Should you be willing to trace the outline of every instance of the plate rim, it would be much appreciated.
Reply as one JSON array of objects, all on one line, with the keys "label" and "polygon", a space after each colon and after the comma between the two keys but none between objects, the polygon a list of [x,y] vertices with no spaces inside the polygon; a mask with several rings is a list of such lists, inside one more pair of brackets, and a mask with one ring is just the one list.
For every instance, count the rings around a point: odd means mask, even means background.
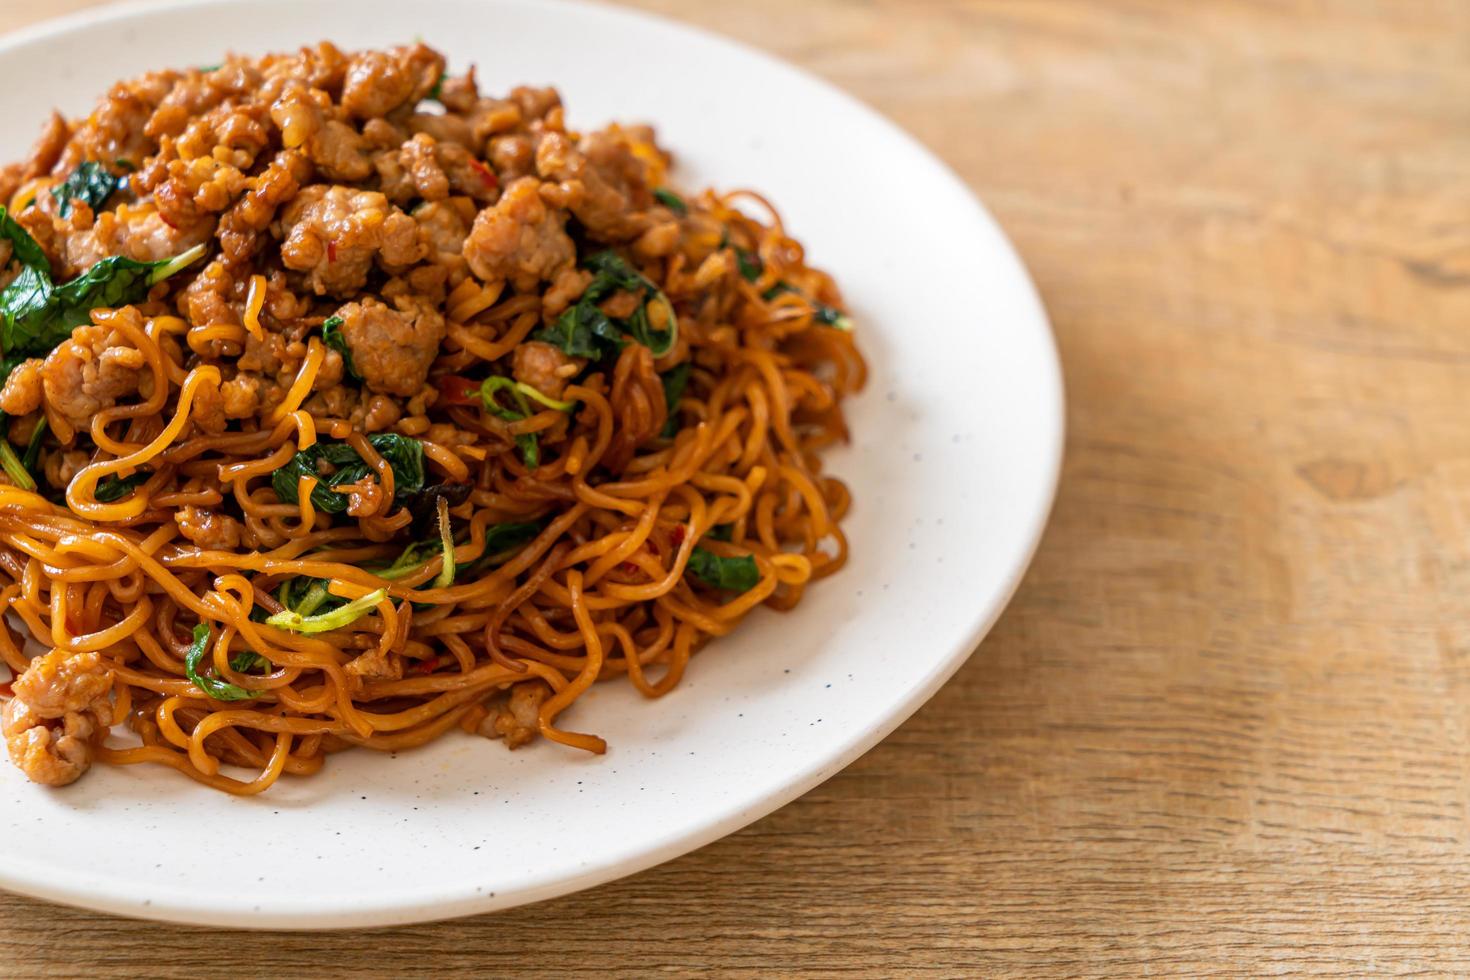
[{"label": "plate rim", "polygon": [[[593,10],[664,29],[676,29],[760,63],[764,68],[794,74],[829,97],[845,103],[885,136],[929,164],[953,186],[998,247],[997,258],[1007,262],[1024,299],[1033,309],[1043,348],[1039,366],[1047,391],[1039,393],[1049,425],[1036,446],[1044,468],[1044,489],[1026,513],[1026,546],[1018,552],[1005,585],[978,607],[962,643],[938,660],[905,698],[885,706],[881,723],[852,733],[836,751],[804,761],[776,791],[732,807],[631,857],[604,861],[577,875],[560,875],[487,896],[449,896],[427,900],[371,900],[306,914],[291,912],[289,920],[266,910],[250,913],[223,903],[206,908],[182,902],[96,892],[50,881],[0,863],[0,888],[37,899],[146,920],[258,930],[304,931],[371,928],[451,919],[549,900],[637,874],[727,837],[811,791],[880,743],[924,705],[975,652],[1010,603],[1036,555],[1055,504],[1065,449],[1066,417],[1065,381],[1051,318],[1020,252],[981,199],[941,156],[876,108],[829,80],[779,56],[704,27],[657,13],[597,0],[499,0],[511,4]],[[249,7],[249,0],[123,0],[98,7],[84,8],[0,34],[0,60],[19,48],[63,36],[81,27],[123,22],[139,17],[197,8]],[[340,5],[345,0],[296,0],[319,6]]]}]

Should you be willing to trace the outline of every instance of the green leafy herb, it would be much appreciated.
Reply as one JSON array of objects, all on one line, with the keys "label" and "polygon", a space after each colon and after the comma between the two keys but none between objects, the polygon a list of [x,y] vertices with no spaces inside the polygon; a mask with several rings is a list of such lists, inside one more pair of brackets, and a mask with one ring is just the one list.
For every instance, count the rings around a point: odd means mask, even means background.
[{"label": "green leafy herb", "polygon": [[[506,421],[513,422],[524,420],[532,415],[528,397],[551,409],[562,411],[572,411],[576,403],[551,398],[530,385],[502,376],[490,376],[481,384],[480,395],[487,411]],[[540,462],[539,441],[535,433],[524,433],[515,436],[517,446],[521,453],[523,463],[529,468],[535,468]],[[508,406],[500,397],[501,391],[511,395],[512,404]]]},{"label": "green leafy herb", "polygon": [[376,576],[392,581],[408,577],[421,570],[437,556],[443,557],[441,567],[433,582],[434,588],[444,588],[453,584],[457,568],[454,559],[454,543],[450,519],[448,498],[439,495],[435,500],[438,512],[436,518],[439,533],[434,540],[413,542],[387,567],[367,569]]},{"label": "green leafy herb", "polygon": [[142,299],[150,288],[203,256],[206,247],[200,244],[171,259],[158,262],[138,262],[121,255],[100,260],[76,278],[59,286],[52,282],[48,259],[29,234],[0,207],[0,236],[13,242],[15,259],[23,265],[20,273],[0,294],[0,347],[8,357],[25,354],[44,355],[69,336],[74,327],[88,322],[91,309],[126,305]]},{"label": "green leafy herb", "polygon": [[748,281],[753,282],[758,281],[764,270],[763,262],[758,254],[736,246],[734,250],[740,274]]},{"label": "green leafy herb", "polygon": [[514,549],[518,549],[535,538],[543,528],[545,522],[537,521],[496,524],[490,526],[486,529],[484,550],[483,554],[487,556],[501,556]]},{"label": "green leafy herb", "polygon": [[665,438],[671,438],[678,430],[678,419],[676,413],[678,403],[689,381],[692,365],[686,361],[663,373],[661,377],[666,402],[667,420],[660,435]]},{"label": "green leafy herb", "polygon": [[111,473],[98,481],[93,495],[97,501],[104,503],[113,502],[128,496],[139,486],[146,482],[153,474],[148,471],[138,471],[127,477],[121,478]]},{"label": "green leafy herb", "polygon": [[276,592],[277,599],[283,607],[300,615],[305,616],[343,605],[348,601],[344,598],[332,595],[328,590],[328,580],[306,576],[295,576],[282,582]]},{"label": "green leafy herb", "polygon": [[[0,431],[0,468],[15,486],[28,491],[36,489],[36,483],[4,433]],[[4,414],[0,412],[0,425],[4,424],[5,418]]]},{"label": "green leafy herb", "polygon": [[49,281],[49,261],[44,252],[27,231],[9,215],[4,207],[0,205],[0,237],[11,242],[13,246],[13,258],[21,263],[24,269],[38,269],[44,271]]},{"label": "green leafy herb", "polygon": [[137,170],[137,166],[130,159],[118,157],[113,162],[118,168],[130,173]]},{"label": "green leafy herb", "polygon": [[347,626],[375,608],[386,596],[385,589],[377,589],[359,598],[322,613],[310,615],[288,608],[269,617],[265,622],[269,626],[307,634],[326,632]]},{"label": "green leafy herb", "polygon": [[696,545],[691,553],[687,568],[697,579],[714,588],[732,592],[743,593],[757,584],[760,578],[758,567],[752,556],[723,557]]},{"label": "green leafy herb", "polygon": [[620,327],[598,307],[593,288],[595,280],[580,300],[560,315],[553,325],[538,330],[532,338],[554,344],[569,356],[599,360],[606,354],[619,352],[626,342]]},{"label": "green leafy herb", "polygon": [[491,525],[486,529],[484,548],[480,557],[470,562],[459,564],[455,573],[460,576],[477,574],[484,569],[501,564],[537,536],[545,526],[545,521],[530,521]]},{"label": "green leafy herb", "polygon": [[[569,356],[596,359],[620,351],[625,341],[624,334],[631,334],[635,341],[649,348],[655,357],[662,357],[672,349],[677,339],[678,325],[672,304],[657,286],[631,266],[615,252],[607,250],[588,257],[583,263],[595,276],[577,302],[567,309],[552,326],[537,331],[532,338],[556,345]],[[598,304],[620,290],[640,293],[642,301],[632,315],[624,321],[606,316]]]},{"label": "green leafy herb", "polygon": [[259,692],[250,691],[210,675],[200,674],[200,666],[205,660],[209,650],[211,630],[208,625],[202,623],[195,626],[193,630],[193,641],[185,657],[185,671],[188,678],[201,690],[210,697],[222,701],[232,701],[259,697]]},{"label": "green leafy herb", "polygon": [[427,99],[438,101],[442,99],[442,86],[447,77],[447,72],[441,71],[433,86],[426,95]]},{"label": "green leafy herb", "polygon": [[733,522],[714,526],[707,532],[706,536],[712,540],[728,542],[732,540],[735,526]]},{"label": "green leafy herb", "polygon": [[682,198],[671,190],[662,187],[654,190],[653,195],[656,199],[678,215],[684,215],[688,213],[688,206]]},{"label": "green leafy herb", "polygon": [[[311,495],[313,507],[327,513],[343,513],[348,505],[347,495],[335,492],[332,488],[361,481],[376,474],[348,443],[318,442],[307,449],[298,452],[272,475],[272,485],[282,503],[295,504],[299,502],[297,489],[300,476],[313,476],[319,480]],[[395,433],[379,433],[367,437],[373,448],[387,460],[393,471],[396,500],[405,501],[423,490],[425,474],[422,444],[416,439]]]},{"label": "green leafy herb", "polygon": [[813,321],[848,333],[854,329],[852,321],[847,315],[837,308],[822,304],[814,304]]},{"label": "green leafy herb", "polygon": [[246,673],[258,666],[264,666],[269,673],[269,662],[255,652],[246,650],[231,657],[229,661],[230,668],[237,673]]},{"label": "green leafy herb", "polygon": [[98,210],[118,188],[120,180],[99,163],[94,161],[86,161],[79,165],[63,183],[50,189],[50,193],[58,202],[57,212],[60,217],[69,217],[73,201],[80,200],[93,210]]},{"label": "green leafy herb", "polygon": [[[849,317],[838,308],[808,300],[813,310],[813,318],[814,322],[845,331],[851,331],[854,327]],[[801,291],[785,280],[781,280],[764,291],[763,298],[768,301],[787,293],[802,295]]]},{"label": "green leafy herb", "polygon": [[341,329],[345,322],[341,316],[333,315],[324,320],[321,326],[322,339],[325,345],[329,348],[337,351],[341,354],[346,371],[352,378],[357,379],[361,377],[356,370],[353,362],[351,350],[342,334]]},{"label": "green leafy herb", "polygon": [[198,69],[201,73],[208,74],[219,70],[222,66],[222,64],[212,64],[214,65],[200,66]]},{"label": "green leafy herb", "polygon": [[383,568],[368,568],[373,574],[384,579],[393,581],[408,577],[421,569],[432,558],[435,551],[439,549],[439,542],[435,541],[422,541],[410,543],[398,557],[389,565]]},{"label": "green leafy herb", "polygon": [[[29,439],[26,451],[22,459],[23,464],[28,471],[34,472],[38,463],[43,437],[48,428],[47,418],[43,415],[36,424]],[[8,378],[8,370],[6,374]]]}]

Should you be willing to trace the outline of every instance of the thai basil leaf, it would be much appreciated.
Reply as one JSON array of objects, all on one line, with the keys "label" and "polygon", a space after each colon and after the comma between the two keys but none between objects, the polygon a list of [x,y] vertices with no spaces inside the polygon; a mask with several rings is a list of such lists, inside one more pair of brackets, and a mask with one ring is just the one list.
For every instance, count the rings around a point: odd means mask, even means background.
[{"label": "thai basil leaf", "polygon": [[[492,376],[484,380],[481,389],[481,397],[487,411],[506,421],[514,422],[526,419],[532,414],[526,396],[518,383],[509,378],[501,376]],[[524,465],[529,469],[535,469],[540,463],[539,441],[535,433],[522,433],[514,437]],[[507,407],[498,397],[499,391],[508,391],[514,402],[513,407]]]},{"label": "thai basil leaf", "polygon": [[[655,358],[662,357],[672,350],[677,334],[677,319],[663,294],[659,293],[657,303],[645,303],[637,308],[627,322],[629,330],[636,341],[649,349]],[[652,326],[649,308],[662,312],[664,319],[662,327]]]},{"label": "thai basil leaf", "polygon": [[153,474],[149,471],[139,471],[127,477],[121,478],[111,473],[98,481],[94,493],[94,497],[98,502],[107,503],[116,501],[130,495],[136,488],[146,482]]},{"label": "thai basil leaf", "polygon": [[686,361],[663,373],[661,377],[666,402],[667,420],[660,435],[665,438],[671,438],[678,430],[678,421],[675,411],[689,380],[691,371],[691,364]]},{"label": "thai basil leaf", "polygon": [[201,623],[195,626],[193,632],[193,641],[185,657],[185,671],[188,678],[202,691],[212,698],[222,701],[232,701],[259,697],[259,692],[250,691],[210,675],[204,675],[199,672],[200,666],[205,660],[209,650],[211,630],[209,626]]},{"label": "thai basil leaf", "polygon": [[345,604],[347,599],[333,595],[327,590],[328,580],[306,576],[295,576],[282,582],[276,593],[277,600],[285,608],[303,616],[309,615]]},{"label": "thai basil leaf", "polygon": [[[47,420],[44,415],[38,421],[29,439],[26,451],[22,459],[23,464],[29,471],[34,472],[38,463],[43,437],[48,428]],[[8,378],[8,370],[4,374]]]},{"label": "thai basil leaf", "polygon": [[454,544],[448,513],[449,503],[446,497],[440,496],[434,499],[439,511],[437,515],[438,533],[434,540],[413,542],[387,567],[379,569],[367,569],[379,577],[391,581],[407,577],[419,571],[437,555],[443,557],[443,563],[432,587],[442,588],[452,584],[457,568],[453,560]]},{"label": "thai basil leaf", "polygon": [[[809,301],[813,310],[813,322],[845,331],[851,331],[853,327],[852,321],[845,313],[836,307]],[[763,299],[768,301],[787,293],[793,293],[801,295],[801,291],[785,280],[780,280],[762,293]]]},{"label": "thai basil leaf", "polygon": [[496,524],[486,528],[484,555],[500,555],[512,549],[517,549],[533,540],[544,527],[544,523],[539,521]]},{"label": "thai basil leaf", "polygon": [[456,574],[460,576],[473,575],[483,570],[500,564],[531,541],[544,529],[545,521],[531,521],[491,525],[486,529],[484,549],[480,557],[472,561],[457,565]]},{"label": "thai basil leaf", "polygon": [[688,213],[688,206],[682,198],[671,190],[662,187],[654,190],[652,196],[675,213],[682,216]]},{"label": "thai basil leaf", "polygon": [[44,252],[27,231],[20,224],[10,217],[6,208],[0,205],[0,237],[11,242],[13,246],[13,258],[26,269],[35,269],[44,272],[48,281],[50,272],[49,261]]},{"label": "thai basil leaf", "polygon": [[86,161],[79,165],[63,183],[50,189],[50,194],[58,201],[57,214],[61,217],[69,217],[73,200],[80,200],[93,210],[98,210],[119,187],[121,180],[96,161]]},{"label": "thai basil leaf", "polygon": [[[631,334],[635,341],[648,347],[655,357],[662,357],[672,349],[677,339],[677,318],[668,299],[656,285],[631,266],[614,251],[607,250],[590,255],[582,264],[594,273],[594,277],[577,302],[560,316],[556,323],[533,334],[533,339],[553,344],[570,356],[595,359],[620,351],[625,342],[624,334]],[[617,320],[606,315],[597,304],[620,290],[641,293],[642,300],[632,316],[625,320]],[[652,324],[648,309],[651,302],[663,315],[663,324]]]},{"label": "thai basil leaf", "polygon": [[156,262],[139,262],[124,256],[112,256],[101,260],[74,279],[58,286],[51,281],[48,260],[33,239],[0,208],[0,236],[13,241],[16,256],[24,267],[19,276],[0,292],[0,348],[8,355],[45,354],[69,337],[73,328],[89,321],[92,308],[115,307],[137,302],[146,296],[149,289],[203,256],[206,246],[198,245],[173,258]]},{"label": "thai basil leaf", "polygon": [[[319,442],[307,449],[298,452],[272,475],[272,485],[282,503],[294,504],[299,502],[297,486],[301,476],[317,477],[318,483],[311,495],[313,507],[327,513],[343,513],[348,507],[347,495],[332,491],[333,487],[356,483],[377,473],[347,443]],[[390,464],[394,475],[395,501],[408,501],[423,490],[425,475],[422,444],[416,439],[395,433],[378,433],[368,437],[369,444]],[[322,464],[328,464],[333,470],[324,474],[318,467]]]},{"label": "thai basil leaf", "polygon": [[537,331],[533,334],[533,339],[553,344],[569,356],[599,360],[607,353],[620,351],[625,342],[620,328],[584,293],[583,298],[561,314],[553,325]]},{"label": "thai basil leaf", "polygon": [[245,650],[231,657],[229,661],[230,668],[237,673],[245,673],[261,665],[266,665],[269,671],[268,662],[256,652]]},{"label": "thai basil leaf", "polygon": [[36,483],[29,471],[15,451],[3,430],[7,416],[0,411],[0,468],[9,479],[13,485],[28,491],[36,490]]},{"label": "thai basil leaf", "polygon": [[750,282],[754,282],[759,279],[764,270],[763,262],[758,254],[742,248],[736,247],[734,250],[736,255],[737,265],[743,278]]},{"label": "thai basil leaf", "polygon": [[758,568],[752,556],[723,557],[696,545],[691,553],[687,568],[697,579],[714,588],[739,593],[747,591],[759,582],[760,577]]},{"label": "thai basil leaf", "polygon": [[338,351],[342,357],[345,369],[352,378],[360,380],[361,377],[355,368],[351,350],[341,332],[344,321],[342,317],[334,315],[327,318],[321,325],[321,330],[323,343],[329,348]]},{"label": "thai basil leaf", "polygon": [[823,304],[814,304],[813,321],[843,331],[853,331],[853,323],[847,315],[837,308]]}]

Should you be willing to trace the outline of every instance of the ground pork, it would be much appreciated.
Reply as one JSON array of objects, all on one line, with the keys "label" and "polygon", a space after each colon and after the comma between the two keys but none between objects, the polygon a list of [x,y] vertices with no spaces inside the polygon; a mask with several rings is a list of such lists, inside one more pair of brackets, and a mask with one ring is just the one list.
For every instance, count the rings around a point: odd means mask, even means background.
[{"label": "ground pork", "polygon": [[550,199],[570,209],[592,234],[604,241],[624,241],[636,237],[649,227],[650,218],[640,210],[651,204],[651,195],[646,183],[645,165],[630,151],[625,142],[606,133],[593,132],[575,147],[568,137],[560,133],[548,133],[540,140],[536,149],[536,171],[543,179],[555,182],[558,194]]},{"label": "ground pork", "polygon": [[550,694],[550,690],[542,681],[533,681],[514,685],[505,703],[495,706],[478,727],[478,733],[490,738],[503,738],[508,748],[517,748],[531,742],[539,732],[539,710],[541,705]]},{"label": "ground pork", "polygon": [[40,407],[44,391],[42,383],[42,360],[35,358],[24,361],[12,370],[0,392],[0,410],[11,416],[24,416],[34,411]]},{"label": "ground pork", "polygon": [[357,119],[384,116],[405,103],[416,103],[429,93],[443,75],[444,65],[442,56],[421,44],[384,51],[363,51],[350,58],[342,89],[341,106]]},{"label": "ground pork", "polygon": [[443,268],[445,281],[450,285],[457,285],[468,273],[468,267],[463,255],[465,241],[476,214],[475,202],[463,197],[455,197],[444,201],[424,204],[415,209],[412,216],[418,225],[420,239],[424,247],[426,260]]},{"label": "ground pork", "polygon": [[201,548],[213,550],[228,550],[236,548],[241,544],[242,528],[239,522],[229,516],[209,509],[186,504],[175,513],[174,518],[183,536]]},{"label": "ground pork", "polygon": [[576,258],[575,245],[565,231],[565,216],[561,211],[547,206],[539,194],[540,182],[527,176],[511,183],[497,204],[480,212],[464,245],[464,256],[474,274],[486,281],[509,280],[516,289],[523,291],[534,289],[539,282],[551,280],[560,272],[573,266]]},{"label": "ground pork", "polygon": [[91,763],[92,752],[89,739],[99,726],[111,723],[110,695],[114,673],[98,652],[71,653],[60,648],[33,660],[11,686],[15,697],[5,705],[1,725],[11,760],[34,782],[58,786],[68,784],[84,773]]},{"label": "ground pork", "polygon": [[305,273],[307,286],[316,294],[346,296],[362,288],[375,258],[388,267],[411,265],[425,254],[413,219],[389,203],[382,193],[339,186],[312,185],[303,189],[285,208],[278,233],[285,239],[281,246],[282,263],[289,269]]},{"label": "ground pork", "polygon": [[560,398],[569,380],[581,370],[582,362],[570,358],[558,348],[545,342],[529,341],[518,345],[514,351],[512,373],[515,380],[528,384],[551,398]]},{"label": "ground pork", "polygon": [[446,330],[444,318],[439,312],[409,296],[399,296],[392,308],[372,297],[346,304],[336,312],[342,319],[342,336],[350,350],[353,367],[369,389],[381,393],[406,397],[414,394],[424,385],[429,368],[437,355]]},{"label": "ground pork", "polygon": [[88,324],[76,328],[69,339],[57,346],[45,360],[41,370],[45,400],[75,428],[86,431],[93,415],[102,409],[116,405],[120,399],[138,392],[146,361],[142,353],[130,345],[112,327]]}]

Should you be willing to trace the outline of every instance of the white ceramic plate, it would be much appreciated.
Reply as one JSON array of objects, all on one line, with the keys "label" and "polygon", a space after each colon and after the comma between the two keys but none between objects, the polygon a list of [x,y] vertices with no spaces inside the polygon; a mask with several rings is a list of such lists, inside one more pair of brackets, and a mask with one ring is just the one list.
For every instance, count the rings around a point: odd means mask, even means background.
[{"label": "white ceramic plate", "polygon": [[650,867],[739,829],[830,777],[904,721],[964,662],[1009,599],[1037,543],[1052,499],[1062,445],[1062,386],[1048,323],[1023,267],[995,224],[951,172],[897,128],[832,87],[755,51],[666,21],[598,6],[518,0],[276,2],[130,6],[77,15],[0,41],[0,160],[23,154],[51,105],[81,115],[114,80],[157,67],[213,63],[228,49],[259,54],[328,38],[347,48],[424,40],[446,52],[455,69],[477,63],[482,88],[495,93],[523,81],[560,87],[573,125],[652,120],[676,155],[681,186],[758,187],[776,202],[813,262],[836,275],[857,318],[873,378],[851,409],[852,447],[831,455],[830,468],[852,486],[851,564],[785,616],[762,611],[696,657],[681,688],[659,701],[645,701],[629,685],[603,684],[576,704],[570,722],[607,738],[610,752],[599,758],[543,742],[514,753],[484,738],[448,736],[426,750],[389,757],[367,751],[335,756],[315,779],[282,781],[260,799],[225,797],[158,767],[96,768],[75,786],[50,792],[0,762],[0,885],[32,895],[119,913],[221,926],[320,928],[399,923],[480,912],[556,896]]}]

